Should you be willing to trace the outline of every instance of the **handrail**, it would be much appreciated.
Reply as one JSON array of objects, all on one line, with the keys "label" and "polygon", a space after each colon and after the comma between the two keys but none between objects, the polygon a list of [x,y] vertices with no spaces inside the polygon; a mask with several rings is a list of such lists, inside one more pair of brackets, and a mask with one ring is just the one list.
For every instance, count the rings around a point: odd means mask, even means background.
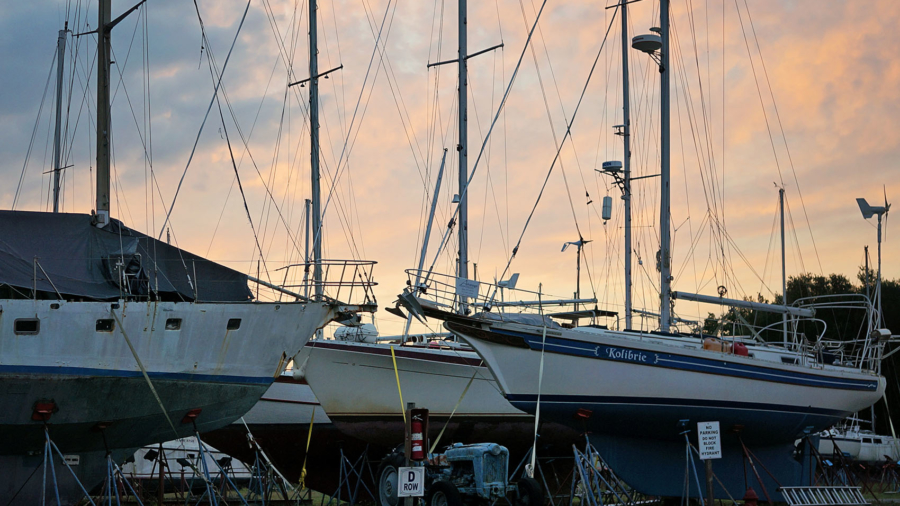
[{"label": "handrail", "polygon": [[[279,285],[266,282],[254,277],[248,276],[249,280],[276,291],[280,295],[287,295],[303,301],[324,301],[334,303],[343,303],[372,305],[376,303],[373,287],[377,285],[373,277],[373,269],[377,261],[344,259],[324,259],[317,262],[306,262],[289,264],[274,270],[284,272],[283,282]],[[293,282],[291,278],[291,271],[299,267],[307,275],[314,267],[322,271],[322,279],[317,281],[306,275]],[[320,292],[321,296],[313,295]]]}]

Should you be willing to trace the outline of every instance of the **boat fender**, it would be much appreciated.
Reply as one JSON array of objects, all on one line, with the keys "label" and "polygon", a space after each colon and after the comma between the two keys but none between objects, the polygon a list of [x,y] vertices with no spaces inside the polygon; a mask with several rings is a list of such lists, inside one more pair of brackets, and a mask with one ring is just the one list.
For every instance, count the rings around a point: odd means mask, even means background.
[{"label": "boat fender", "polygon": [[299,367],[294,367],[292,370],[292,375],[295,380],[301,381],[305,380],[305,373],[308,361],[309,361],[309,356],[307,356]]}]

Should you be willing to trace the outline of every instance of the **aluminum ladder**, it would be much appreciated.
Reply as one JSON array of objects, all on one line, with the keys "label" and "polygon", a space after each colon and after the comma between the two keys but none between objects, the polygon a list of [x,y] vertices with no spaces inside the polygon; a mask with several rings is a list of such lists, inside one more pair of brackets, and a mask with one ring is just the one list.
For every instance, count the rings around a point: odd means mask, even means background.
[{"label": "aluminum ladder", "polygon": [[862,496],[861,487],[855,486],[799,486],[797,487],[780,487],[780,491],[789,506],[861,506],[871,504]]}]

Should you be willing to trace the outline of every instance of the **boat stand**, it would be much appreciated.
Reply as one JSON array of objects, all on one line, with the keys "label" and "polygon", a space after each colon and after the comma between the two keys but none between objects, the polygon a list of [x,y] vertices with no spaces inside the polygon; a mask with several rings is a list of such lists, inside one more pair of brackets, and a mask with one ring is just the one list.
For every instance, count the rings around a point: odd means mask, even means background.
[{"label": "boat stand", "polygon": [[[363,474],[367,469],[373,484],[375,481],[368,458],[368,445],[363,452],[353,464],[340,447],[340,453],[341,459],[339,471],[339,484],[337,490],[324,506],[340,505],[342,501],[348,502],[349,506],[354,506],[359,498],[360,485],[373,501],[376,497],[365,483]],[[342,498],[346,488],[347,498]]]},{"label": "boat stand", "polygon": [[247,499],[241,494],[240,490],[234,483],[229,474],[228,470],[233,468],[230,465],[230,460],[227,462],[211,459],[218,470],[216,477],[221,485],[216,487],[215,480],[211,477],[209,466],[207,462],[207,454],[208,450],[201,438],[195,422],[192,420],[196,440],[198,444],[199,454],[200,470],[192,462],[190,465],[196,476],[200,476],[204,483],[205,487],[204,493],[200,496],[195,504],[200,505],[205,498],[210,506],[217,506],[220,504],[228,504],[226,496],[229,494],[229,487],[236,493],[241,504],[245,506],[249,506]]},{"label": "boat stand", "polygon": [[[107,473],[101,493],[101,498],[108,500],[108,504],[112,505],[114,496],[117,505],[121,503],[122,496],[121,493],[125,492],[125,499],[128,499],[129,492],[138,505],[143,506],[143,503],[131,484],[118,465],[113,459],[110,452],[105,435],[105,429],[108,424],[100,423],[93,428],[100,433],[104,444]],[[94,504],[92,500],[90,504]]]},{"label": "boat stand", "polygon": [[582,506],[596,506],[617,505],[624,506],[637,504],[641,498],[626,484],[618,478],[593,445],[586,441],[585,451],[581,452],[573,445],[574,460],[575,460],[569,505],[571,506],[576,496],[580,496]]},{"label": "boat stand", "polygon": [[280,493],[282,497],[278,504],[294,503],[298,505],[303,502],[311,502],[311,490],[302,488],[296,488],[283,475],[271,461],[244,421],[248,442],[254,450],[255,456],[254,463],[251,469],[251,480],[249,486],[248,499],[256,501],[262,506],[273,503],[272,494],[276,492]]},{"label": "boat stand", "polygon": [[41,506],[47,506],[47,470],[49,466],[51,476],[53,497],[57,505],[61,505],[59,486],[57,479],[54,461],[54,453],[57,455],[61,462],[65,465],[91,505],[97,506],[89,496],[87,491],[72,468],[65,459],[62,453],[50,437],[49,433],[49,429],[45,419],[44,427],[45,439],[43,455],[43,478],[41,492]]},{"label": "boat stand", "polygon": [[[538,456],[535,460],[534,478],[537,479],[543,488],[545,497],[549,502],[549,506],[562,506],[567,499],[570,506],[572,498],[571,494],[562,494],[569,480],[574,480],[574,468],[562,480],[557,473],[553,463],[560,460],[568,460],[568,458],[554,457],[544,458]],[[524,466],[529,462],[533,448],[529,449],[514,470],[510,474],[510,478],[516,477],[521,469],[524,474]],[[552,489],[542,465],[542,461],[550,464],[552,474],[551,477],[555,483],[556,489]]]}]

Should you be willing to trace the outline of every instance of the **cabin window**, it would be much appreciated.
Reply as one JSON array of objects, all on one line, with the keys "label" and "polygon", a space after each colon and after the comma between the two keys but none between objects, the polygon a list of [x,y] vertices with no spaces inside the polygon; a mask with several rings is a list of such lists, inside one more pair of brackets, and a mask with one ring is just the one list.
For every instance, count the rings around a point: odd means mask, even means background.
[{"label": "cabin window", "polygon": [[227,325],[227,330],[236,330],[240,328],[241,323],[241,319],[239,318],[233,318],[228,320]]},{"label": "cabin window", "polygon": [[29,318],[25,319],[16,319],[14,322],[14,332],[18,335],[35,335],[39,333],[40,322],[39,319],[33,318]]},{"label": "cabin window", "polygon": [[872,439],[867,437],[864,437],[863,440],[864,443],[872,443]]},{"label": "cabin window", "polygon": [[113,332],[115,327],[115,323],[113,319],[97,319],[96,322],[96,332]]},{"label": "cabin window", "polygon": [[180,318],[170,318],[166,320],[165,330],[181,330],[182,319]]},{"label": "cabin window", "polygon": [[875,440],[874,438],[874,443],[879,445],[884,444],[882,439],[880,438],[876,438]]}]

